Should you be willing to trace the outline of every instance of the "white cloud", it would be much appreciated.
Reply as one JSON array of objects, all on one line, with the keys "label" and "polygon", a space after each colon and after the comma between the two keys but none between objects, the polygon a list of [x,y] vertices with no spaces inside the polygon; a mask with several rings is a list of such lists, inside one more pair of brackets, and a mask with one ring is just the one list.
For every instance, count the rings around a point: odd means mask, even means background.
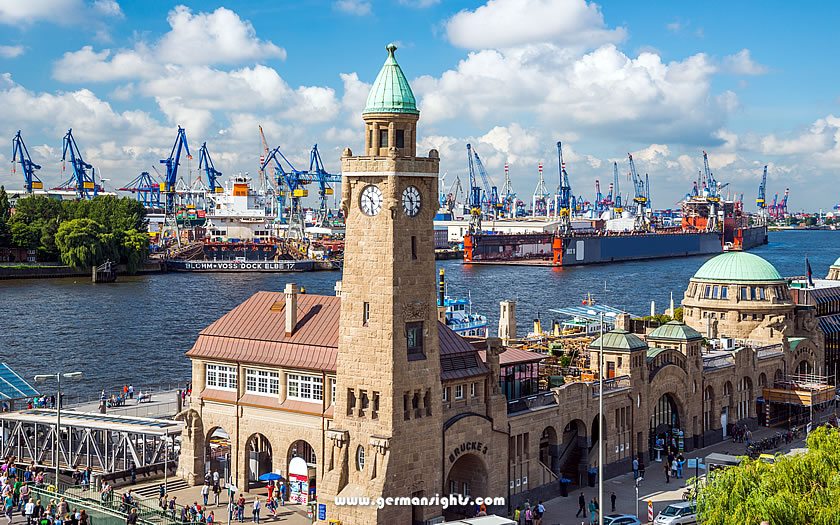
[{"label": "white cloud", "polygon": [[678,33],[681,29],[685,27],[687,24],[683,24],[679,19],[676,20],[666,25],[667,30],[674,33]]},{"label": "white cloud", "polygon": [[24,47],[21,45],[13,45],[15,46],[7,45],[0,45],[0,57],[7,58],[14,58],[19,56],[24,53]]},{"label": "white cloud", "polygon": [[506,48],[532,42],[550,42],[570,46],[596,47],[604,43],[622,41],[626,36],[625,28],[607,29],[598,5],[584,0],[489,0],[486,4],[473,10],[462,10],[445,23],[447,39],[456,46],[469,49]]},{"label": "white cloud", "polygon": [[420,8],[424,8],[439,4],[441,0],[399,0],[399,3],[411,7]]},{"label": "white cloud", "polygon": [[90,22],[91,18],[104,16],[109,17],[122,17],[122,12],[118,3],[114,0],[96,0],[92,2],[81,0],[5,0],[0,3],[0,23],[7,24],[28,24],[42,20],[65,25],[86,21]]},{"label": "white cloud", "polygon": [[753,61],[749,49],[743,49],[737,53],[724,57],[723,62],[724,69],[735,74],[748,75],[760,75],[768,72],[768,68]]},{"label": "white cloud", "polygon": [[112,55],[111,49],[107,49],[97,52],[90,46],[85,46],[74,52],[67,52],[53,65],[53,78],[65,82],[110,82],[143,77],[149,78],[155,76],[160,70],[160,65],[156,63],[151,53],[145,45],[141,43],[133,50],[120,51]]},{"label": "white cloud", "polygon": [[333,7],[337,10],[351,15],[360,16],[370,15],[372,12],[372,7],[370,2],[362,0],[338,0],[333,3]]}]

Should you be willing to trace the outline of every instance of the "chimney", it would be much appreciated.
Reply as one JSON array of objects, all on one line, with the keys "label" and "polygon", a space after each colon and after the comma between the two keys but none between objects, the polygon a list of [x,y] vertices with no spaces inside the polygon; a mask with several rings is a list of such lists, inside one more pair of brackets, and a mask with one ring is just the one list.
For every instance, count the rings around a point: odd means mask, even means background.
[{"label": "chimney", "polygon": [[297,304],[298,288],[297,284],[291,283],[287,283],[284,291],[286,304],[285,305],[285,335],[288,337],[294,334],[297,322]]},{"label": "chimney", "polygon": [[507,345],[511,339],[517,339],[517,332],[515,308],[516,304],[514,301],[505,300],[500,302],[500,317],[498,331],[498,337],[502,340],[503,344]]}]

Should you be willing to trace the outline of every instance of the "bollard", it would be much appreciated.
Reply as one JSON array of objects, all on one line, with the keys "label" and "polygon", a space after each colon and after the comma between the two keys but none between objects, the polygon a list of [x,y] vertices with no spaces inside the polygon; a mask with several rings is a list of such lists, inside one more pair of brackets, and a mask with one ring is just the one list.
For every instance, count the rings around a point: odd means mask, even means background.
[{"label": "bollard", "polygon": [[652,500],[648,500],[648,521],[652,523],[654,519],[654,515],[653,504]]}]

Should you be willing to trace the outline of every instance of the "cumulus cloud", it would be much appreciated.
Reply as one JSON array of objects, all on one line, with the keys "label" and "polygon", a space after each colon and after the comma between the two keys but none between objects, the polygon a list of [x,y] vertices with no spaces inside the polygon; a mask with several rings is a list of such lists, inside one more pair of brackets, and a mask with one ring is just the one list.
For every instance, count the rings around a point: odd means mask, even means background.
[{"label": "cumulus cloud", "polygon": [[743,49],[735,54],[724,57],[723,62],[724,69],[735,74],[746,75],[760,75],[768,72],[768,68],[752,60],[750,50],[748,49]]},{"label": "cumulus cloud", "polygon": [[0,23],[7,24],[28,24],[43,20],[63,25],[67,25],[81,21],[101,17],[122,17],[123,14],[119,5],[115,0],[94,0],[93,2],[81,0],[7,0],[0,3]]},{"label": "cumulus cloud", "polygon": [[0,57],[7,58],[14,58],[19,56],[24,53],[24,47],[21,45],[13,45],[15,46],[7,45],[0,45]]},{"label": "cumulus cloud", "polygon": [[463,10],[445,22],[446,36],[453,45],[468,49],[500,49],[532,42],[553,42],[561,45],[595,47],[604,43],[622,41],[626,36],[625,28],[607,29],[599,5],[583,0],[489,0],[486,4],[473,10]]},{"label": "cumulus cloud", "polygon": [[351,15],[360,16],[370,15],[372,12],[372,7],[370,2],[362,0],[338,0],[333,3],[333,7],[337,10]]}]

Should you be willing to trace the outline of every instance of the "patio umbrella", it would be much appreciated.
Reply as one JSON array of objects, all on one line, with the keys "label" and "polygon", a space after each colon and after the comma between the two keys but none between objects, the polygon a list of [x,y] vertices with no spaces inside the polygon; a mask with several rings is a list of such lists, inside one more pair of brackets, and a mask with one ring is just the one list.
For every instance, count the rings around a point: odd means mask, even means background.
[{"label": "patio umbrella", "polygon": [[271,472],[259,476],[259,480],[263,481],[267,481],[284,480],[283,476],[279,474]]}]

